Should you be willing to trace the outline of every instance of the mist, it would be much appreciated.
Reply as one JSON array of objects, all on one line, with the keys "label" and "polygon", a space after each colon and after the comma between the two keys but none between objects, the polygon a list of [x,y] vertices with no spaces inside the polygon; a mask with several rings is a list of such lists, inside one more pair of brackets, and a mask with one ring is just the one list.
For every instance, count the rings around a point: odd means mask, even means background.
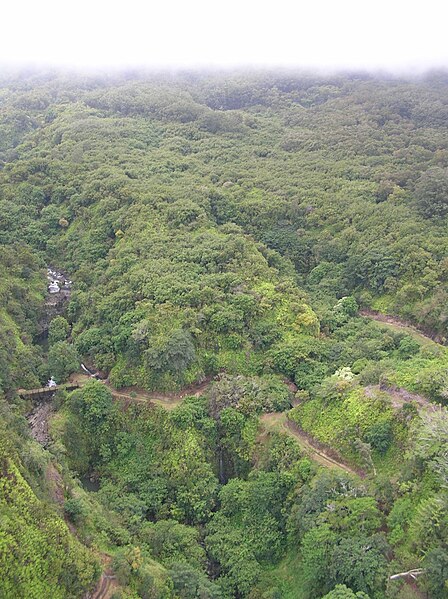
[{"label": "mist", "polygon": [[448,49],[445,30],[448,8],[438,1],[432,0],[414,6],[401,0],[394,2],[383,0],[362,3],[354,0],[331,1],[325,0],[304,3],[281,0],[266,6],[252,0],[245,2],[233,0],[218,4],[201,0],[143,5],[135,0],[130,0],[119,7],[103,0],[96,2],[61,3],[55,0],[45,0],[32,3],[10,3],[2,8],[4,26],[0,43],[0,64],[20,66],[49,66],[80,69],[151,68],[163,69],[256,67],[261,68],[285,67],[332,71],[358,69],[405,73],[419,73],[431,68],[448,67]]}]

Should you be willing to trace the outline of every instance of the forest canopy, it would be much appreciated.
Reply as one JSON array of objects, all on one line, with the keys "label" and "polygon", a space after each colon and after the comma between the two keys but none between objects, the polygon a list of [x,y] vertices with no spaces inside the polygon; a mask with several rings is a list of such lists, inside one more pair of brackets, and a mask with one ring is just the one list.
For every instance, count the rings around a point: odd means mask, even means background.
[{"label": "forest canopy", "polygon": [[[417,78],[377,77],[363,73],[324,75],[269,71],[249,73],[130,73],[105,76],[34,72],[0,76],[0,532],[0,595],[7,597],[79,597],[107,586],[114,599],[419,599],[443,599],[448,594],[447,474],[448,328],[448,80],[444,72]],[[69,394],[61,387],[48,404],[46,440],[39,445],[29,423],[43,404],[34,405],[21,390],[43,387],[50,377],[62,385],[70,379],[81,386]],[[55,270],[70,283],[50,295],[47,275]],[[419,572],[415,582],[405,572]]]}]

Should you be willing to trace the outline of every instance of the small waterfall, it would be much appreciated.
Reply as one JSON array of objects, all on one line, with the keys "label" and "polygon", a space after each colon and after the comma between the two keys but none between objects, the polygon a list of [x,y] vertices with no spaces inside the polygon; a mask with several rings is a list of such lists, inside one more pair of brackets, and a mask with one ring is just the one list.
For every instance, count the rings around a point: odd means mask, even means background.
[{"label": "small waterfall", "polygon": [[81,363],[81,367],[85,372],[91,376],[93,376],[96,374],[94,373],[87,368],[83,363]]}]

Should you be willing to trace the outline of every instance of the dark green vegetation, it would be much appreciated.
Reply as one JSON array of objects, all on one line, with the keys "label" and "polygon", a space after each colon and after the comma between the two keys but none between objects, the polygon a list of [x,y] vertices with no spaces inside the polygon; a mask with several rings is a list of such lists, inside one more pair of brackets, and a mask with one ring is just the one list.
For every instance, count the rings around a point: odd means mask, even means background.
[{"label": "dark green vegetation", "polygon": [[54,508],[55,493],[51,483],[59,482],[59,475],[49,454],[29,438],[25,423],[11,412],[2,401],[0,427],[0,563],[2,578],[0,585],[2,597],[10,598],[21,597],[53,597],[57,599],[80,596],[100,574],[99,564],[92,554],[71,532]]},{"label": "dark green vegetation", "polygon": [[[433,599],[443,599],[448,593],[447,447],[448,419],[445,409],[433,406],[448,399],[448,354],[444,346],[405,326],[379,324],[358,315],[359,307],[403,318],[442,343],[447,335],[448,225],[448,81],[443,74],[418,81],[378,80],[366,76],[220,75],[89,78],[37,74],[0,80],[0,389],[2,395],[0,526],[1,594],[6,597],[80,597],[95,586],[100,570],[114,571],[115,596],[148,599],[316,599],[420,597],[421,589]],[[171,411],[137,402],[118,403],[104,384],[94,381],[69,396],[60,393],[54,400],[50,446],[45,451],[29,437],[23,415],[30,408],[16,396],[16,388],[40,386],[52,374],[59,383],[79,368],[80,360],[108,375],[112,386],[172,392],[210,380],[211,384],[201,397],[187,397]],[[45,339],[45,268],[48,263],[64,270],[75,283],[65,314],[52,319]],[[337,454],[343,468],[321,469],[305,453],[299,439],[306,434]],[[260,416],[285,411],[293,429],[264,432]],[[424,570],[415,586],[406,577],[391,582],[389,575],[417,568]],[[343,461],[364,476],[344,472]]]}]

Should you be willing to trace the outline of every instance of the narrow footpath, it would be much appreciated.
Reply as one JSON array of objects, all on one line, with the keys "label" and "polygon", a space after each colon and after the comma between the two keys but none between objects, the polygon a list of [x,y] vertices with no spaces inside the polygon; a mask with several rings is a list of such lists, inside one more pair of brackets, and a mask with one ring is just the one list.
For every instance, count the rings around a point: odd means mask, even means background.
[{"label": "narrow footpath", "polygon": [[[184,388],[178,392],[165,393],[157,392],[149,392],[137,387],[130,387],[117,390],[107,381],[102,381],[105,386],[110,390],[114,398],[130,402],[136,402],[159,405],[168,410],[172,410],[182,402],[187,397],[198,397],[204,393],[211,383],[211,379],[209,378],[201,382]],[[76,373],[69,378],[70,382],[75,383],[81,387],[93,379],[87,374]]]},{"label": "narrow footpath", "polygon": [[363,479],[366,475],[364,471],[347,465],[331,448],[326,448],[310,435],[303,431],[294,423],[287,419],[287,412],[274,412],[262,415],[261,420],[266,431],[280,431],[285,432],[290,436],[295,439],[312,460],[323,466],[333,469],[339,469],[344,471],[349,474],[360,476]]},{"label": "narrow footpath", "polygon": [[371,319],[399,332],[403,332],[415,338],[422,343],[426,345],[434,343],[444,346],[443,345],[447,340],[435,333],[429,333],[415,326],[414,325],[395,316],[388,315],[369,309],[361,309],[359,315],[369,319]]}]

